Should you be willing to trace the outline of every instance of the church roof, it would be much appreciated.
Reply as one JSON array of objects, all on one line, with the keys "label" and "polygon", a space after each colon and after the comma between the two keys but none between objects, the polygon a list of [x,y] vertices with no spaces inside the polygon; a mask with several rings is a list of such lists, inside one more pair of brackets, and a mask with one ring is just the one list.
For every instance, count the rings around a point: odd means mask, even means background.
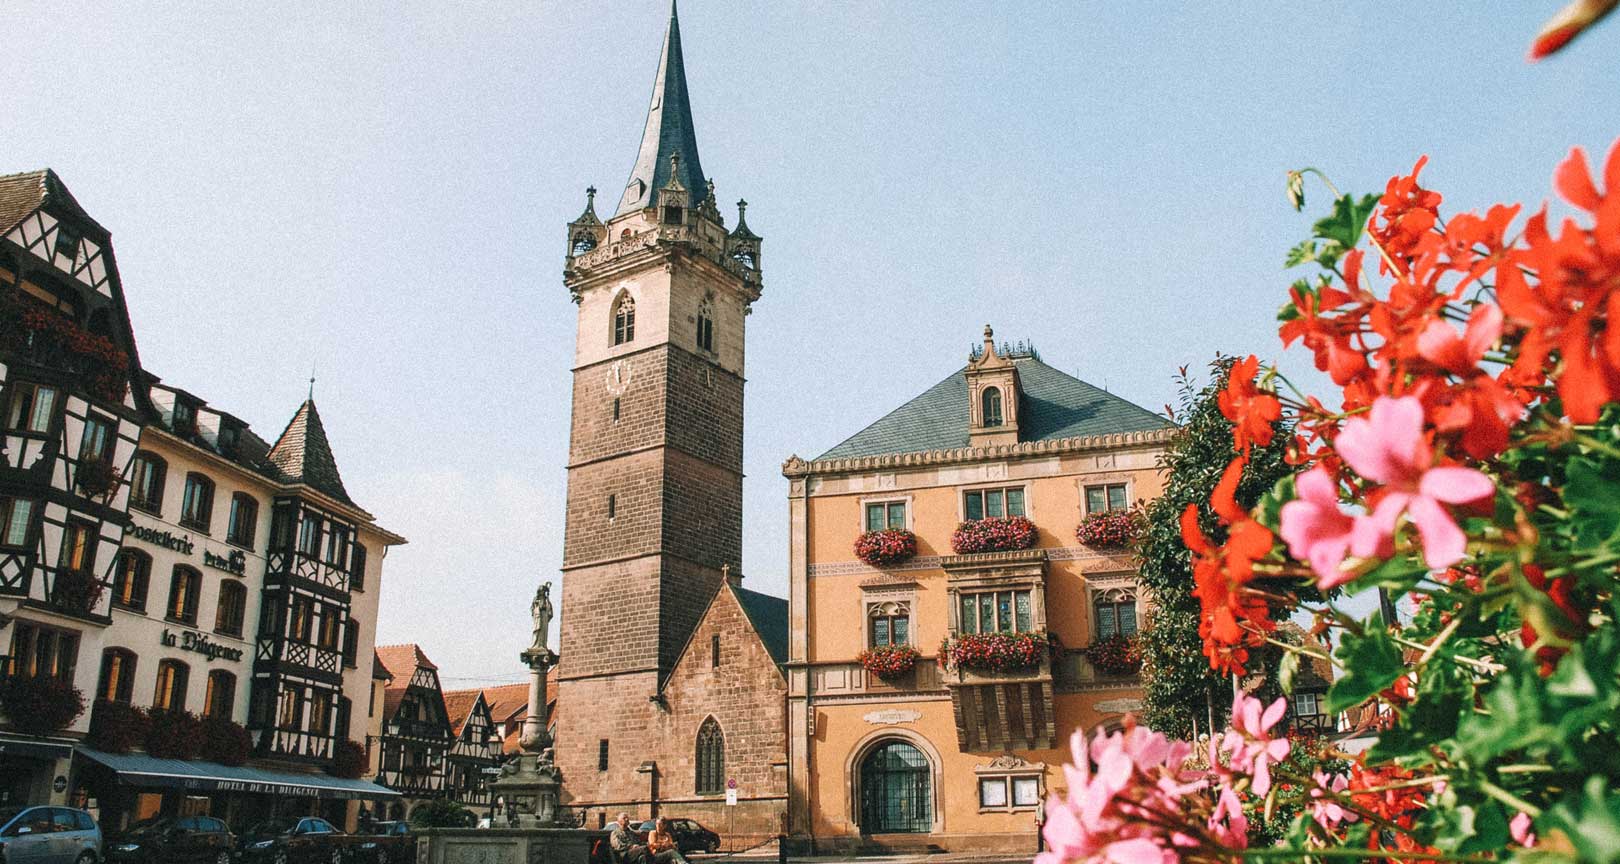
[{"label": "church roof", "polygon": [[786,599],[734,586],[733,591],[754,629],[777,665],[786,664],[787,658],[789,629],[788,604]]},{"label": "church roof", "polygon": [[[1030,353],[1012,355],[1022,391],[1019,412],[1020,441],[1045,441],[1085,436],[1164,429],[1173,424],[1157,414],[1045,364]],[[969,394],[964,367],[820,456],[818,460],[851,458],[969,447]]]},{"label": "church roof", "polygon": [[661,54],[640,149],[617,211],[617,216],[656,205],[655,194],[667,184],[672,170],[670,155],[679,155],[679,181],[690,193],[690,206],[696,207],[706,196],[706,181],[700,163],[684,68],[676,5],[672,0],[668,27]]},{"label": "church roof", "polygon": [[268,453],[267,458],[282,474],[287,483],[301,483],[347,504],[354,505],[343,484],[324,428],[313,400],[308,398],[300,407],[286,428]]}]

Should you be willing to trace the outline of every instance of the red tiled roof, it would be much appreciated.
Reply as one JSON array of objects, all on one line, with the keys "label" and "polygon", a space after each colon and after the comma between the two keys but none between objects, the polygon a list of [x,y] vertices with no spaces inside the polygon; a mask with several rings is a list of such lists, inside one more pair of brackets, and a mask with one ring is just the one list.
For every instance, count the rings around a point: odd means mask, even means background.
[{"label": "red tiled roof", "polygon": [[398,681],[408,682],[418,666],[437,671],[438,667],[429,660],[416,643],[407,643],[399,645],[381,646],[376,647],[377,657],[387,671]]},{"label": "red tiled roof", "polygon": [[469,690],[447,691],[443,692],[447,715],[450,723],[452,734],[459,735],[483,691],[477,689]]}]

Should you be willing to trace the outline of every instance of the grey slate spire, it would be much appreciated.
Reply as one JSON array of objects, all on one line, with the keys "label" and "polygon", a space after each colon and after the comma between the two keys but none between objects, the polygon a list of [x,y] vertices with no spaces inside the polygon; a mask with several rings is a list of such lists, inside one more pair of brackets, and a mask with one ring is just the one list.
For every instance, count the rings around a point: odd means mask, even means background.
[{"label": "grey slate spire", "polygon": [[696,207],[705,197],[706,184],[699,158],[683,62],[676,4],[672,0],[670,18],[655,80],[640,150],[616,214],[620,215],[655,205],[657,192],[669,181],[671,166],[670,154],[679,154],[678,167],[680,182],[693,194],[689,206]]}]

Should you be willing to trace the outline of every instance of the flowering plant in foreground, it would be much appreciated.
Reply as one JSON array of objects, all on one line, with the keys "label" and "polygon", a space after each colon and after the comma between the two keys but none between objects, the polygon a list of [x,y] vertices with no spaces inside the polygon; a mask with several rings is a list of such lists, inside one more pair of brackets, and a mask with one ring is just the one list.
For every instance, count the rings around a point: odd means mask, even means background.
[{"label": "flowering plant in foreground", "polygon": [[[1376,718],[1374,746],[1360,754],[1328,752],[1348,769],[1301,771],[1293,759],[1298,744],[1278,734],[1285,706],[1237,697],[1230,728],[1196,753],[1140,728],[1076,745],[1067,798],[1051,802],[1044,864],[1072,861],[1154,862],[1263,860],[1620,861],[1620,595],[1620,200],[1620,142],[1595,178],[1578,148],[1556,169],[1552,182],[1570,215],[1497,204],[1480,213],[1441,214],[1442,196],[1418,182],[1424,163],[1389,181],[1382,196],[1341,196],[1287,262],[1317,269],[1294,284],[1280,317],[1283,345],[1304,345],[1337,392],[1309,396],[1252,356],[1232,365],[1219,408],[1233,426],[1233,455],[1203,514],[1195,504],[1181,516],[1181,534],[1191,557],[1204,651],[1213,669],[1249,675],[1252,648],[1287,651],[1278,678],[1286,691],[1303,654],[1337,665],[1326,708]],[[1292,428],[1288,457],[1297,470],[1257,500],[1237,500],[1253,447],[1268,447],[1279,428]],[[1379,588],[1410,612],[1395,621],[1347,613],[1343,599]],[[1252,819],[1287,806],[1298,812],[1275,847],[1252,844]],[[1278,638],[1277,621],[1307,615],[1330,654]],[[1305,171],[1290,175],[1289,196],[1302,205]]]},{"label": "flowering plant in foreground", "polygon": [[908,644],[897,644],[876,647],[859,652],[857,659],[866,671],[886,681],[891,681],[902,677],[913,669],[920,656],[916,648]]},{"label": "flowering plant in foreground", "polygon": [[1037,539],[1037,529],[1032,521],[1022,516],[994,517],[963,521],[953,533],[951,542],[953,550],[959,554],[1002,551],[1014,551],[1028,548],[1034,545]]},{"label": "flowering plant in foreground", "polygon": [[915,556],[917,549],[916,537],[911,531],[903,529],[882,529],[862,533],[854,543],[854,552],[858,558],[869,565],[876,567],[889,566],[905,562]]}]

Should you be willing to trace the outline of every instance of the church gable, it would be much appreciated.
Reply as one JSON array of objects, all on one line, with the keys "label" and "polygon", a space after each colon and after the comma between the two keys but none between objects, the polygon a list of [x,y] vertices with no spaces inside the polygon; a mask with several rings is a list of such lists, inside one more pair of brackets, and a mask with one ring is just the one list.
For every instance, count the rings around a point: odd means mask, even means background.
[{"label": "church gable", "polygon": [[777,675],[785,681],[780,666],[786,660],[787,600],[747,590],[724,581],[714,595],[683,648],[676,656],[669,679],[670,684],[697,671],[713,671],[741,658],[761,658],[760,666],[774,667]]}]

